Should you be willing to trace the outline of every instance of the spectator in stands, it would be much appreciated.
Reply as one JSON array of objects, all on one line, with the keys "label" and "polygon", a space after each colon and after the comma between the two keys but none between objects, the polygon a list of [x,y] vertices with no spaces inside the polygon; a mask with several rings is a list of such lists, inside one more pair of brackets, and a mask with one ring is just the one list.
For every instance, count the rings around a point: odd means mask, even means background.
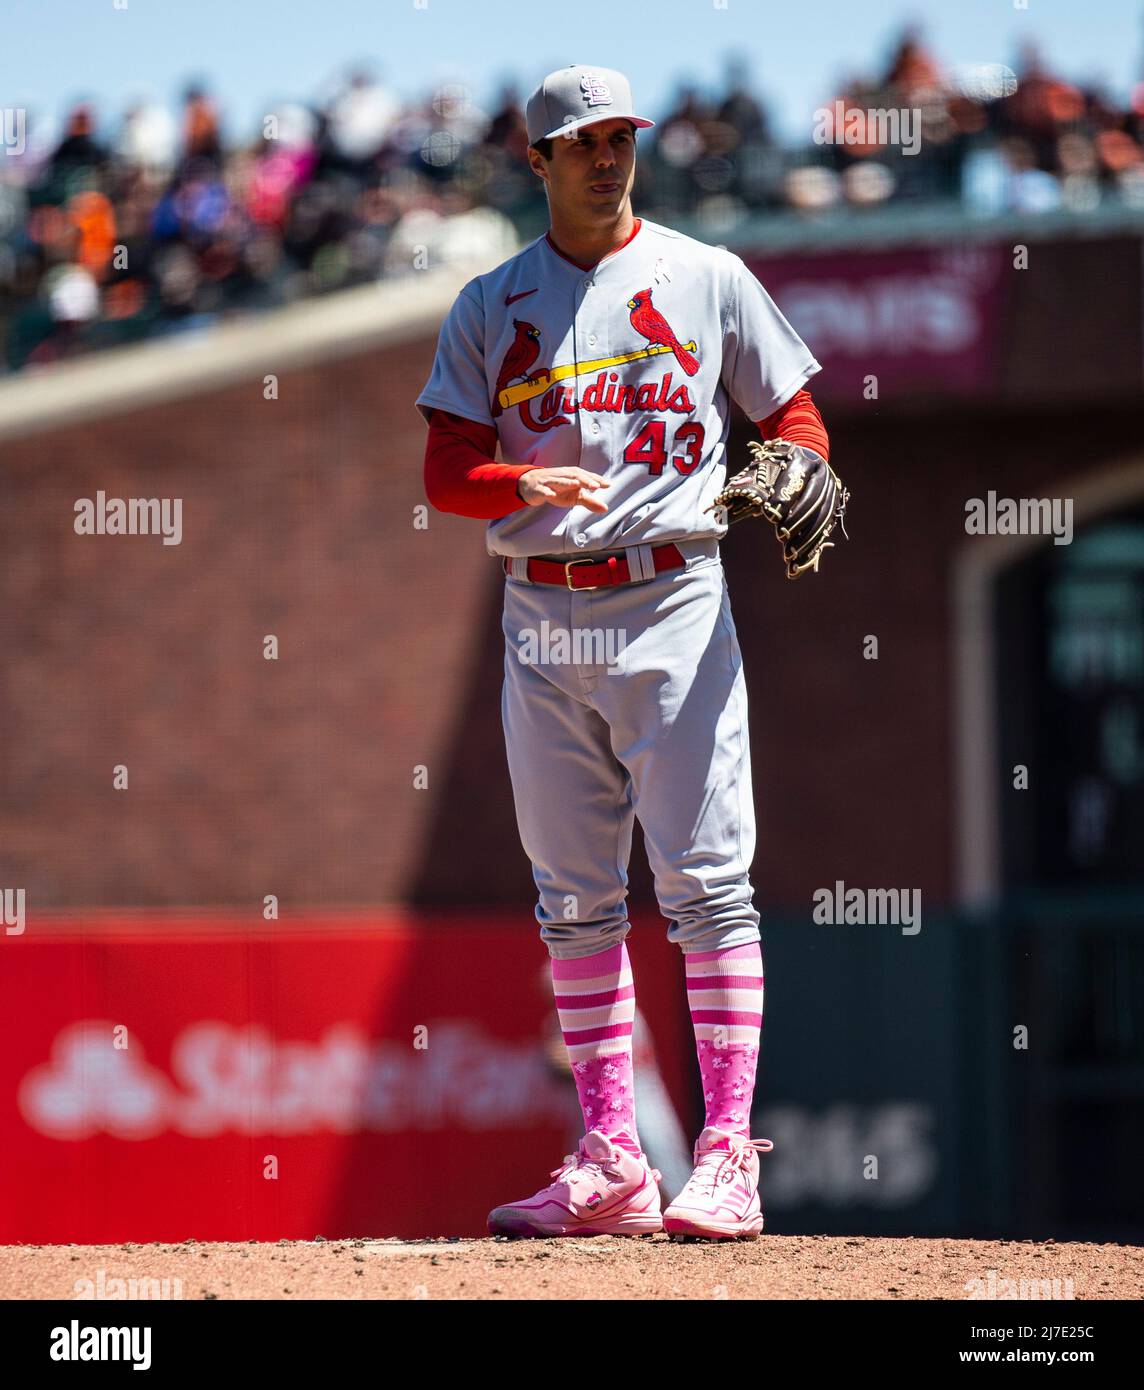
[{"label": "spectator in stands", "polygon": [[345,168],[364,174],[382,150],[400,114],[400,106],[397,100],[370,75],[363,67],[351,73],[345,88],[332,102],[327,113],[327,139],[336,163]]},{"label": "spectator in stands", "polygon": [[883,84],[893,93],[896,100],[905,106],[919,106],[934,99],[944,91],[946,84],[941,68],[936,59],[923,46],[919,31],[911,26],[903,34],[890,60]]},{"label": "spectator in stands", "polygon": [[[202,83],[185,89],[179,122],[149,95],[131,102],[109,146],[99,139],[95,109],[84,101],[66,113],[58,140],[31,122],[24,154],[0,162],[0,332],[7,369],[184,328],[413,269],[418,256],[432,266],[472,256],[504,259],[516,234],[535,235],[544,195],[523,164],[527,139],[517,87],[505,83],[488,115],[461,84],[442,85],[425,100],[402,103],[364,67],[357,67],[317,104],[282,103],[248,143],[227,148],[216,104]],[[897,40],[882,71],[847,79],[839,93],[845,108],[917,110],[923,135],[917,154],[908,156],[873,131],[860,144],[830,143],[782,151],[771,138],[763,105],[750,87],[752,68],[741,53],[731,56],[716,95],[682,82],[655,132],[641,146],[636,195],[648,214],[693,215],[701,235],[714,234],[752,212],[786,208],[809,217],[847,215],[904,200],[957,199],[978,215],[1092,208],[1112,198],[1144,207],[1144,83],[1125,109],[1100,90],[1084,89],[1054,74],[1034,47],[1021,50],[1017,87],[948,76],[915,29]]]},{"label": "spectator in stands", "polygon": [[506,83],[501,90],[496,109],[491,119],[484,143],[491,150],[500,150],[511,160],[525,161],[528,142],[524,113],[518,88],[512,83]]},{"label": "spectator in stands", "polygon": [[114,155],[121,165],[139,171],[149,179],[160,180],[169,177],[175,166],[178,149],[178,129],[172,117],[164,107],[148,99],[134,103],[125,114],[121,129],[113,147]]},{"label": "spectator in stands", "polygon": [[67,118],[64,135],[51,157],[51,165],[55,171],[64,166],[96,167],[103,163],[107,153],[94,137],[94,116],[92,108],[86,104],[81,104],[73,109]]},{"label": "spectator in stands", "polygon": [[215,105],[203,87],[193,84],[185,91],[182,128],[184,157],[189,160],[198,159],[216,162],[220,161],[223,154],[220,124]]}]

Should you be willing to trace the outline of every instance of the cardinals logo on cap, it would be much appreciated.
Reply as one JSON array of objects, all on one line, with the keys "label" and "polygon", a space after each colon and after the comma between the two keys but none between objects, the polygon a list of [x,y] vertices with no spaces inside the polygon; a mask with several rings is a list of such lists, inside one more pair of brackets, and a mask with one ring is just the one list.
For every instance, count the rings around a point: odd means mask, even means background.
[{"label": "cardinals logo on cap", "polygon": [[586,73],[582,75],[580,85],[586,101],[589,106],[602,105],[610,105],[613,100],[610,88],[603,79],[594,74]]}]

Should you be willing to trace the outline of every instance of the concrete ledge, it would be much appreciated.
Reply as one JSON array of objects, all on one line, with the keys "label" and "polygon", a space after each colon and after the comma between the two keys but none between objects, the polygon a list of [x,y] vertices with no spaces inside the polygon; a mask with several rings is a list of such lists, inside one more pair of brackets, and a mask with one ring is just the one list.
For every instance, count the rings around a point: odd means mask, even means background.
[{"label": "concrete ledge", "polygon": [[492,267],[482,263],[468,263],[343,291],[225,324],[127,347],[111,349],[53,367],[29,370],[0,383],[0,440],[19,438],[117,413],[123,409],[183,398],[230,383],[435,335],[442,319],[463,283]]}]

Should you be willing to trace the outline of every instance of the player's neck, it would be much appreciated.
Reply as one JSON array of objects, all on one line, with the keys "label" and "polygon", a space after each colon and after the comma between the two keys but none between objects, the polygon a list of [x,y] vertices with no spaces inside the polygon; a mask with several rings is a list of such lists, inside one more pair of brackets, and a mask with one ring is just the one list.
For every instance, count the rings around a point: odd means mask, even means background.
[{"label": "player's neck", "polygon": [[565,220],[554,214],[550,216],[549,239],[565,257],[586,268],[593,266],[601,259],[622,246],[631,239],[636,224],[630,202],[624,204],[614,223],[601,227],[585,227]]}]

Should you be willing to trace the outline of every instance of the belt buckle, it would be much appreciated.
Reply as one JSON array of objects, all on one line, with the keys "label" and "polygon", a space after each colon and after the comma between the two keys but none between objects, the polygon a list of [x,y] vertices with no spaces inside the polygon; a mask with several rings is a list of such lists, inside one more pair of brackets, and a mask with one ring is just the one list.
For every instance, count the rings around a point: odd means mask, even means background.
[{"label": "belt buckle", "polygon": [[582,557],[564,563],[566,585],[571,592],[584,592],[597,590],[604,585],[588,585],[575,588],[571,581],[570,569],[578,565],[600,563],[592,557]]}]

